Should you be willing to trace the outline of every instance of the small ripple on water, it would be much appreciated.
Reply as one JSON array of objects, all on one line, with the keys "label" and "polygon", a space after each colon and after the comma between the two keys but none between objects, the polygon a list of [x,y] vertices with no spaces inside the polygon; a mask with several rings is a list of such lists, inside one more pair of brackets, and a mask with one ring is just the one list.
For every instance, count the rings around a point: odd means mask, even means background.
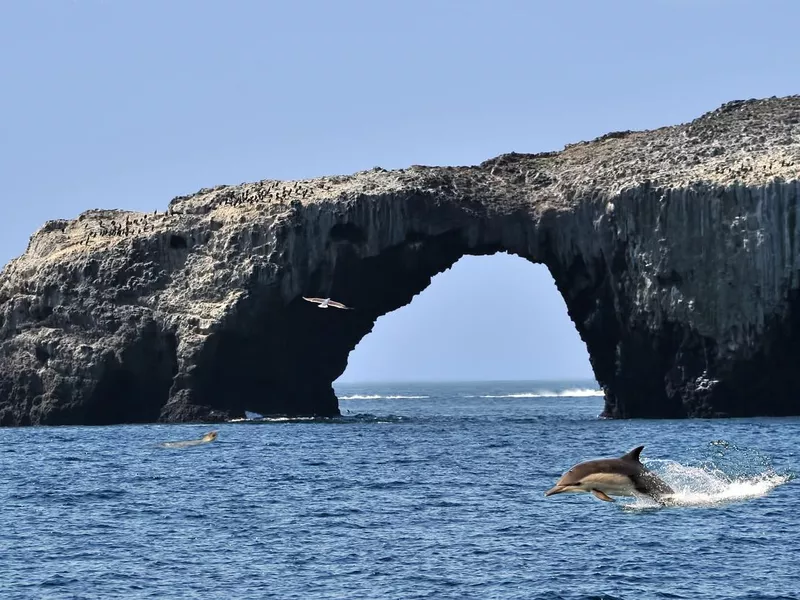
[{"label": "small ripple on water", "polygon": [[85,502],[114,500],[127,494],[126,490],[110,489],[102,490],[78,491],[51,491],[39,490],[20,492],[13,492],[8,496],[10,500],[25,501],[33,500],[31,501],[62,503],[76,505]]},{"label": "small ripple on water", "polygon": [[39,583],[39,586],[44,588],[57,587],[64,587],[79,583],[78,579],[57,574],[54,574]]},{"label": "small ripple on water", "polygon": [[86,462],[86,457],[78,456],[74,456],[69,455],[58,458],[60,462],[69,463],[75,463]]}]

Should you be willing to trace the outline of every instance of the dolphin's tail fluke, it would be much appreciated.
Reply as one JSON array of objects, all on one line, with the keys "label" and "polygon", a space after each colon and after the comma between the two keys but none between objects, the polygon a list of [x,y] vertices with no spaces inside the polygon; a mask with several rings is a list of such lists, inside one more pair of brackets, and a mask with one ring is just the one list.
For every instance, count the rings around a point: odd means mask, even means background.
[{"label": "dolphin's tail fluke", "polygon": [[675,491],[657,475],[651,471],[647,471],[640,476],[636,489],[638,492],[647,495],[657,500],[663,496],[673,495]]}]

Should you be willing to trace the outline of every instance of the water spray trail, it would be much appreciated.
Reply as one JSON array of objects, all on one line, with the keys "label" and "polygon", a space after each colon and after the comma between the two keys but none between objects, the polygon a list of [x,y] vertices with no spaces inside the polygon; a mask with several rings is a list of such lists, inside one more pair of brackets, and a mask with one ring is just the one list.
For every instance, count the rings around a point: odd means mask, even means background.
[{"label": "water spray trail", "polygon": [[[675,494],[667,497],[667,507],[713,507],[764,496],[772,490],[792,479],[792,474],[777,473],[763,454],[738,447],[725,441],[710,442],[706,452],[712,456],[703,460],[697,466],[685,465],[671,460],[645,460],[647,466],[654,471],[675,490]],[[622,506],[627,510],[651,509],[663,506],[650,499],[638,497],[631,503]]]}]

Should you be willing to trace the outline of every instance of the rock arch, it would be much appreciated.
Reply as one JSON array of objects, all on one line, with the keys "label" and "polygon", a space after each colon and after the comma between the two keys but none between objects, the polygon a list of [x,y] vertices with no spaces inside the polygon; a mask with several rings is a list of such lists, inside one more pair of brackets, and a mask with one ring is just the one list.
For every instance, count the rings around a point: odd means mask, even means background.
[{"label": "rock arch", "polygon": [[[329,234],[322,260],[305,272],[290,272],[283,276],[301,283],[288,291],[288,300],[273,285],[252,285],[225,326],[210,335],[197,362],[198,377],[186,382],[194,404],[206,405],[221,410],[252,411],[266,414],[275,413],[337,415],[338,407],[331,383],[345,371],[348,355],[372,329],[376,319],[407,304],[430,284],[432,277],[450,267],[464,255],[484,255],[506,250],[535,262],[544,262],[545,253],[539,246],[545,242],[536,227],[507,225],[505,216],[474,215],[455,201],[449,209],[440,205],[434,209],[442,212],[439,226],[434,219],[426,219],[422,203],[437,204],[434,198],[423,199],[410,194],[407,199],[391,195],[381,199],[365,198],[352,204],[352,214],[361,216],[358,222],[345,221],[353,229],[367,230],[367,224],[382,212],[399,225],[410,204],[416,205],[413,214],[422,221],[407,232],[398,228],[398,234],[370,249]],[[602,275],[577,265],[564,277],[572,283],[572,295],[577,298],[602,286]],[[356,308],[351,311],[320,310],[301,297],[321,295],[337,298]],[[316,238],[297,243],[319,243]],[[516,234],[510,239],[507,232],[516,229]],[[582,283],[574,285],[578,272]],[[585,310],[576,302],[576,310]]]},{"label": "rock arch", "polygon": [[[381,315],[403,306],[462,255],[506,251],[547,267],[588,350],[595,376],[605,391],[606,417],[673,417],[800,414],[800,378],[793,367],[800,354],[799,264],[797,209],[800,193],[800,97],[731,103],[688,124],[646,132],[623,132],[541,155],[507,154],[473,167],[413,167],[397,171],[375,169],[350,176],[291,182],[269,181],[208,189],[173,200],[165,213],[147,214],[92,210],[71,221],[49,222],[33,236],[25,254],[8,265],[0,277],[0,424],[216,420],[239,416],[247,409],[264,414],[334,415],[339,412],[331,383],[344,371],[348,354]],[[358,308],[347,312],[322,311],[301,300],[302,295],[330,295]]]}]

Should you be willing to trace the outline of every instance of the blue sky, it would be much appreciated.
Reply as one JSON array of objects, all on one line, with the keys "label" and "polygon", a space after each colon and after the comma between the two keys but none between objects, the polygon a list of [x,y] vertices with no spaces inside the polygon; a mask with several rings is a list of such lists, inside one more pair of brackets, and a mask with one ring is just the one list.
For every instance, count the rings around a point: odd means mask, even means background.
[{"label": "blue sky", "polygon": [[[0,199],[0,264],[23,252],[29,235],[48,218],[73,217],[87,208],[163,209],[171,198],[207,186],[272,178],[290,179],[416,164],[470,165],[504,152],[548,151],[613,130],[650,128],[687,121],[729,100],[798,93],[800,3],[794,0],[550,1],[377,1],[8,0],[0,3]],[[353,354],[344,379],[560,378],[590,376],[588,359],[546,269],[511,257],[497,256],[462,260],[406,307],[382,318]]]}]

